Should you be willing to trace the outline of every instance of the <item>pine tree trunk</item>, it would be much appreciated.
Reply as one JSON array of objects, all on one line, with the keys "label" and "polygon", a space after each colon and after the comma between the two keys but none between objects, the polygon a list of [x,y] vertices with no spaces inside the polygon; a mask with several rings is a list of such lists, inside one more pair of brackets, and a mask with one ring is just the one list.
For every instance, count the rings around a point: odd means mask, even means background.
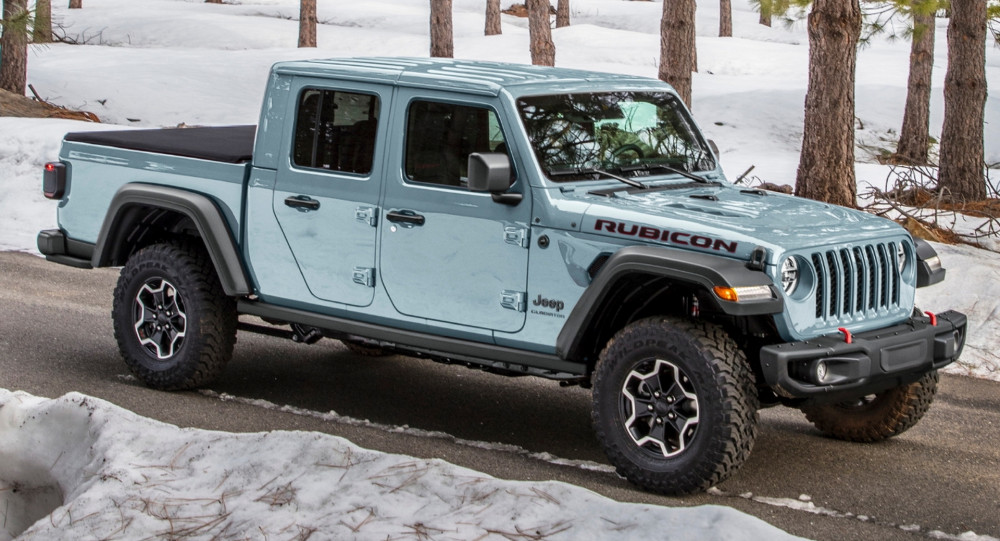
[{"label": "pine tree trunk", "polygon": [[987,95],[985,70],[986,0],[951,0],[951,18],[948,29],[948,65],[945,79],[944,96],[944,121],[942,130],[940,150],[939,188],[949,190],[957,200],[978,200],[986,197],[984,173],[984,111]]},{"label": "pine tree trunk", "polygon": [[907,97],[896,157],[902,164],[923,165],[928,162],[929,130],[929,118],[935,33],[935,17],[933,13],[928,14],[913,12],[914,31],[911,44]]},{"label": "pine tree trunk", "polygon": [[452,10],[452,0],[430,0],[431,13],[430,20],[430,36],[431,40],[430,51],[430,57],[440,57],[451,58],[454,56],[453,33]]},{"label": "pine tree trunk", "polygon": [[51,43],[53,39],[52,40],[51,0],[37,0],[36,4],[32,40],[33,43]]},{"label": "pine tree trunk", "polygon": [[731,0],[720,0],[720,18],[719,37],[732,37],[733,33],[732,22],[732,9]]},{"label": "pine tree trunk", "polygon": [[662,80],[672,85],[687,105],[691,107],[691,97],[692,73],[695,67],[696,52],[695,37],[695,0],[668,0],[663,3],[663,12],[661,22],[661,36],[660,59],[658,76]]},{"label": "pine tree trunk", "polygon": [[530,51],[532,64],[536,65],[555,66],[555,46],[552,39],[550,21],[550,0],[526,0],[529,21]]},{"label": "pine tree trunk", "polygon": [[501,15],[500,0],[487,0],[486,11],[485,36],[498,35],[502,34],[501,21]]},{"label": "pine tree trunk", "polygon": [[69,9],[81,9],[82,7],[82,0],[69,0]]},{"label": "pine tree trunk", "polygon": [[3,19],[5,23],[3,34],[0,38],[0,88],[21,96],[25,96],[28,34],[27,27],[27,0],[3,0]]},{"label": "pine tree trunk", "polygon": [[796,195],[848,207],[856,207],[857,190],[855,172],[854,131],[856,50],[861,28],[861,13],[858,0],[815,0],[808,18],[809,52],[809,80],[805,103],[804,133],[796,184]]},{"label": "pine tree trunk", "polygon": [[298,48],[317,47],[317,13],[316,0],[300,0],[300,7],[298,44]]},{"label": "pine tree trunk", "polygon": [[770,0],[761,0],[760,4],[759,19],[759,24],[769,27],[773,26],[772,25],[772,12]]},{"label": "pine tree trunk", "polygon": [[556,27],[558,28],[570,26],[570,11],[569,0],[557,0],[556,17]]}]

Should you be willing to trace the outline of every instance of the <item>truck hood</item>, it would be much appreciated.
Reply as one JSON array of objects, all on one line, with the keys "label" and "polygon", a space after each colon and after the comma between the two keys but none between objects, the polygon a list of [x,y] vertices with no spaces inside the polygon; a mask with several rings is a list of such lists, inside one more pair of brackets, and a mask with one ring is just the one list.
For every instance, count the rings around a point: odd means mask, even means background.
[{"label": "truck hood", "polygon": [[714,251],[739,257],[748,257],[755,247],[762,246],[771,250],[773,257],[794,250],[905,235],[904,230],[892,221],[847,208],[761,190],[742,190],[735,186],[714,184],[703,186],[684,184],[678,186],[662,186],[646,191],[583,192],[578,190],[569,195],[589,202],[581,226],[583,231],[617,237],[631,237],[641,241]]}]

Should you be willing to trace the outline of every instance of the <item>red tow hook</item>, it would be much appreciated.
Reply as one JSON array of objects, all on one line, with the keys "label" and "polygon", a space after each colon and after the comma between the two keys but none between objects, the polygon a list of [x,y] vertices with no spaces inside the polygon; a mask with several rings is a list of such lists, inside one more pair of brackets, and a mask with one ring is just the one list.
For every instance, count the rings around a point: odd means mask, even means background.
[{"label": "red tow hook", "polygon": [[937,326],[937,316],[933,312],[927,311],[923,312],[930,318],[931,325],[933,326]]},{"label": "red tow hook", "polygon": [[853,338],[852,334],[848,329],[844,327],[841,327],[837,330],[842,333],[843,333],[845,341],[848,345],[853,343]]}]

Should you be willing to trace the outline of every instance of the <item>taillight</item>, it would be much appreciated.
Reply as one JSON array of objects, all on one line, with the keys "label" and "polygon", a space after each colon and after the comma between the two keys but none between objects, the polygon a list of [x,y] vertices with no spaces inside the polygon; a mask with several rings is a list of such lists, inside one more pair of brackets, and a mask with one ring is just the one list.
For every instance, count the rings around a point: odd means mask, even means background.
[{"label": "taillight", "polygon": [[45,164],[43,176],[43,191],[46,198],[53,199],[60,199],[65,195],[66,181],[66,165],[61,162],[50,162]]}]

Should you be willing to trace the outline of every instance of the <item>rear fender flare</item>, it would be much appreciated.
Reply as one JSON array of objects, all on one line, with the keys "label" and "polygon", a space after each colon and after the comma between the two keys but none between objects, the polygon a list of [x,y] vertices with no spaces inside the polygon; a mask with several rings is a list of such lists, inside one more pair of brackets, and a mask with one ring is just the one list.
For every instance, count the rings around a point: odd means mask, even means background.
[{"label": "rear fender flare", "polygon": [[251,293],[250,284],[232,233],[220,209],[213,200],[205,195],[171,187],[134,183],[129,183],[121,187],[114,195],[100,230],[92,261],[94,267],[112,266],[121,255],[121,251],[127,249],[127,239],[131,225],[124,212],[131,207],[138,206],[169,210],[185,216],[194,223],[211,259],[226,294],[232,296],[245,296]]}]

